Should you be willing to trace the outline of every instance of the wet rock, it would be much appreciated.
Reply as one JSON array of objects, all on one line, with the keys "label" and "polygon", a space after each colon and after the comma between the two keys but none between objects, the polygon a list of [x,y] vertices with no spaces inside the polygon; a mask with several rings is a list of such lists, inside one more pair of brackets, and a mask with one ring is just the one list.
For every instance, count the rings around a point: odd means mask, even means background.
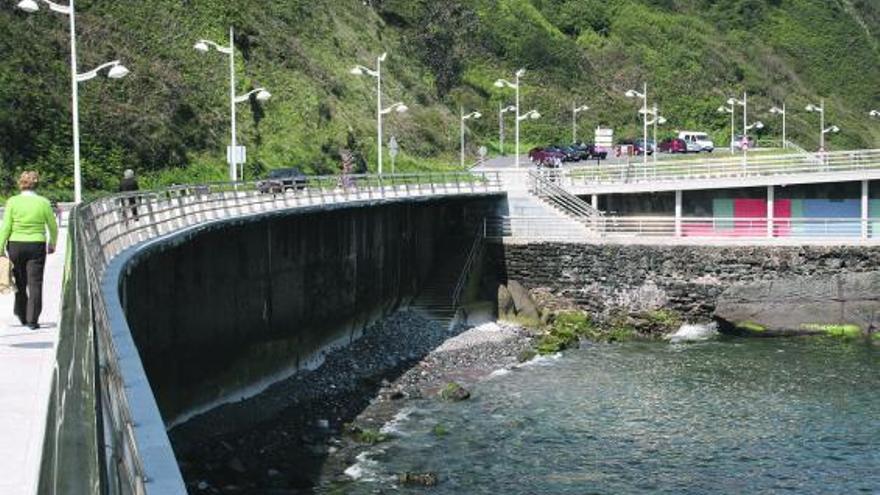
[{"label": "wet rock", "polygon": [[470,399],[470,392],[465,388],[459,384],[454,382],[450,382],[441,390],[440,395],[444,400],[455,402]]},{"label": "wet rock", "polygon": [[231,470],[237,473],[242,474],[247,471],[244,465],[238,457],[234,457],[226,463],[226,467]]},{"label": "wet rock", "polygon": [[438,478],[437,474],[432,472],[422,473],[415,473],[405,472],[398,475],[398,480],[401,485],[408,486],[416,486],[429,487],[436,486],[438,482]]}]

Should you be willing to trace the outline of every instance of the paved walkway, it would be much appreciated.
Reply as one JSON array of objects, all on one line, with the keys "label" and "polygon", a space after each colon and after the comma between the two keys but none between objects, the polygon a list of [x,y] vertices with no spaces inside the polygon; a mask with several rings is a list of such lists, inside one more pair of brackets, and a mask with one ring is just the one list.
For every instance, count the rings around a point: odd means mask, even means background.
[{"label": "paved walkway", "polygon": [[44,276],[43,307],[39,330],[31,330],[21,325],[13,314],[13,294],[0,295],[0,495],[28,495],[36,493],[39,474],[46,417],[53,372],[60,319],[61,286],[66,246],[67,228],[59,230],[59,239],[56,253],[48,257]]}]

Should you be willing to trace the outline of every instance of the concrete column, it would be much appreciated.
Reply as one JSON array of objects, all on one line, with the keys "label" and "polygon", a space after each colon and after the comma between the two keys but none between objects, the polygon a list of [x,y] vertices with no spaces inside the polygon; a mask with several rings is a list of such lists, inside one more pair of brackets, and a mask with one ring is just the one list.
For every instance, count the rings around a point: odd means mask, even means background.
[{"label": "concrete column", "polygon": [[675,190],[675,237],[681,237],[682,231],[681,225],[682,211],[682,190]]},{"label": "concrete column", "polygon": [[774,186],[770,185],[771,186],[767,186],[767,237],[774,238],[774,202],[775,204]]},{"label": "concrete column", "polygon": [[591,197],[591,204],[594,209],[598,210],[599,208],[599,202],[598,195],[594,193]]},{"label": "concrete column", "polygon": [[861,183],[861,235],[862,239],[867,239],[869,236],[868,222],[869,214],[869,181],[864,179]]}]

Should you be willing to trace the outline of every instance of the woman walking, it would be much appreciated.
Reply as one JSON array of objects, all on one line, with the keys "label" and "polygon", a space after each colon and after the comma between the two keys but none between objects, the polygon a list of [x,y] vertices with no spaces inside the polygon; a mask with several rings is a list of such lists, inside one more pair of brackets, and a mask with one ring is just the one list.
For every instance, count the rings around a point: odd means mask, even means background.
[{"label": "woman walking", "polygon": [[49,201],[35,192],[39,179],[38,173],[33,171],[24,171],[17,182],[21,193],[8,199],[6,205],[0,230],[0,253],[7,252],[13,265],[13,273],[16,289],[14,311],[22,325],[35,329],[39,328],[38,320],[42,307],[42,286],[46,255],[54,252],[57,239],[58,229],[54,213]]}]

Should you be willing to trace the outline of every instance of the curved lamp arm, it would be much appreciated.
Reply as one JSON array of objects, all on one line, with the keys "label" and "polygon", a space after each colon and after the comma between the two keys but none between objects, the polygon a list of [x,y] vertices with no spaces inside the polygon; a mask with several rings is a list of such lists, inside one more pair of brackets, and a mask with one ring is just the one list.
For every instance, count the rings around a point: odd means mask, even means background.
[{"label": "curved lamp arm", "polygon": [[[17,5],[18,8],[27,12],[32,13],[39,10],[39,6],[36,0],[21,0]],[[52,11],[66,15],[70,15],[72,11],[70,6],[61,5],[48,0],[41,0],[46,4],[47,4]]]},{"label": "curved lamp arm", "polygon": [[260,87],[252,90],[242,95],[235,98],[235,103],[241,103],[247,101],[251,95],[256,94],[256,99],[259,101],[265,101],[269,99],[272,95],[264,88]]},{"label": "curved lamp arm", "polygon": [[397,102],[382,110],[381,113],[382,115],[386,115],[396,110],[398,113],[402,113],[408,110],[407,106],[401,102]]},{"label": "curved lamp arm", "polygon": [[195,49],[202,52],[208,52],[210,49],[212,47],[219,52],[223,53],[228,55],[232,53],[232,49],[227,46],[223,46],[219,44],[209,40],[202,39],[195,43],[193,47]]},{"label": "curved lamp arm", "polygon": [[95,78],[102,69],[111,68],[108,72],[107,77],[114,79],[119,79],[128,75],[130,71],[125,66],[124,67],[118,59],[101,65],[94,69],[77,75],[75,80],[78,82],[83,82]]}]

